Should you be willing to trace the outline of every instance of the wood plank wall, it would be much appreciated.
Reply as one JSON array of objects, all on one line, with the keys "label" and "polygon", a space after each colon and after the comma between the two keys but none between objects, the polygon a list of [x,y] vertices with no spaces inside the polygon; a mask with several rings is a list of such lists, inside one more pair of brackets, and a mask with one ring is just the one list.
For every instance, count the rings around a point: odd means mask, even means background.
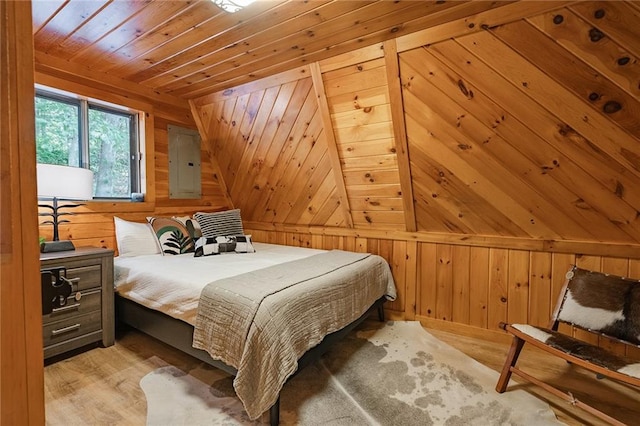
[{"label": "wood plank wall", "polygon": [[31,4],[27,2],[0,2],[0,112],[0,236],[0,425],[41,425],[45,424],[42,337],[42,325],[37,232],[36,185],[33,101],[34,90],[33,73],[33,49],[31,19]]},{"label": "wood plank wall", "polygon": [[[193,118],[203,139],[203,198],[189,204],[168,200],[166,123],[174,121],[193,126],[181,103],[178,115],[172,117],[167,98],[157,99],[143,90],[136,95],[151,107],[155,156],[152,162],[152,205],[90,205],[63,231],[64,237],[114,247],[112,215],[143,221],[145,216],[240,207],[247,230],[259,241],[380,253],[391,263],[399,288],[399,299],[389,305],[391,315],[470,333],[495,331],[500,321],[526,321],[545,325],[569,264],[640,278],[640,143],[637,126],[640,97],[638,63],[640,53],[637,20],[640,8],[633,2],[519,2],[462,20],[455,21],[290,70],[277,75],[189,101]],[[86,86],[103,94],[118,93],[113,78],[90,82],[91,76],[72,70],[61,76],[49,59],[36,79],[60,79],[62,86],[71,86],[77,72]]]},{"label": "wood plank wall", "polygon": [[[636,129],[639,107],[636,41],[624,16],[638,16],[637,5],[626,2],[590,2],[543,10],[535,3],[525,19],[507,20],[497,25],[482,25],[501,18],[487,13],[463,26],[448,24],[365,48],[280,75],[193,100],[191,104],[202,135],[223,164],[223,178],[232,184],[230,195],[257,240],[324,248],[334,247],[380,253],[392,264],[399,289],[399,299],[388,306],[396,316],[446,326],[451,323],[464,330],[497,330],[500,321],[546,324],[569,266],[574,263],[590,269],[640,277],[640,162],[640,141]],[[609,28],[596,38],[592,28]],[[310,79],[316,96],[310,104]]]},{"label": "wood plank wall", "polygon": [[[124,89],[119,90],[83,77],[75,80],[73,71],[62,72],[58,70],[54,73],[49,68],[36,68],[36,82],[51,87],[126,106],[142,112],[145,120],[144,141],[146,148],[146,185],[145,202],[135,203],[124,201],[92,201],[83,206],[73,210],[74,215],[66,218],[71,222],[59,225],[60,240],[68,239],[74,241],[76,246],[94,246],[105,247],[117,250],[113,217],[117,216],[126,220],[144,222],[148,216],[178,216],[191,215],[198,211],[217,211],[233,207],[219,176],[219,172],[207,144],[201,144],[201,169],[202,195],[200,199],[178,200],[169,198],[168,154],[169,150],[167,125],[171,124],[196,129],[195,123],[189,111],[188,102],[163,96],[161,101],[149,96],[144,92],[131,92],[123,82]],[[51,240],[53,236],[53,226],[41,223],[51,218],[43,215],[40,219],[39,233],[47,240]],[[171,102],[175,103],[174,111],[166,104]],[[41,208],[41,212],[48,212],[51,210]]]},{"label": "wood plank wall", "polygon": [[[612,21],[636,9],[623,3],[599,4],[576,5],[453,38],[438,28],[397,40],[402,51],[393,59],[385,58],[381,44],[264,80],[197,99],[191,104],[201,121],[200,130],[222,164],[231,197],[249,220],[270,222],[383,229],[413,229],[406,205],[415,208],[417,231],[628,243],[640,242],[640,192],[636,190],[640,171],[635,114],[640,111],[637,78],[621,87],[616,84],[631,78],[628,69],[636,66],[633,39],[600,37],[595,60],[585,52],[568,48],[589,36],[592,23],[583,16],[602,12],[601,22]],[[401,92],[392,106],[389,96],[399,90],[389,78],[388,64],[398,61]],[[564,26],[581,27],[563,46],[553,41]],[[312,79],[318,99],[317,105],[310,101],[309,73],[323,75]],[[410,162],[397,155],[406,143]],[[406,129],[406,141],[398,140],[397,127]],[[413,177],[409,186],[400,179],[404,174]],[[392,117],[393,110],[404,110],[404,116]],[[339,161],[332,165],[332,153],[336,151]],[[624,65],[609,66],[613,59]]]},{"label": "wood plank wall", "polygon": [[[244,231],[251,234],[256,241],[322,249],[337,249],[378,254],[388,260],[397,287],[398,299],[385,305],[390,317],[397,320],[416,320],[433,327],[502,341],[506,336],[499,329],[500,322],[525,323],[546,327],[565,280],[565,276],[571,265],[595,271],[602,271],[623,276],[640,277],[640,260],[619,257],[555,252],[498,246],[499,239],[493,243],[479,240],[466,244],[443,235],[425,234],[418,237],[409,233],[393,233],[374,231],[347,231],[337,228],[323,228],[246,222]],[[571,330],[565,327],[564,332],[598,343],[598,338],[576,329]],[[627,347],[626,354],[640,360],[640,349]],[[604,340],[603,344],[623,354],[626,349]]]}]

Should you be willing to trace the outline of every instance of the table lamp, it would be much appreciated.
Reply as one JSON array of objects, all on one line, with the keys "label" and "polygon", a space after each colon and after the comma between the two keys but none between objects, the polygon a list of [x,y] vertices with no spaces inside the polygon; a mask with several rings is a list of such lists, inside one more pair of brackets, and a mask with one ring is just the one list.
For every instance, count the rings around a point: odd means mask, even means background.
[{"label": "table lamp", "polygon": [[60,212],[60,209],[74,208],[84,205],[79,203],[59,205],[59,200],[74,200],[85,201],[93,198],[93,171],[84,168],[45,164],[37,164],[37,192],[39,200],[52,200],[52,205],[46,204],[38,204],[39,207],[51,209],[51,213],[39,213],[39,216],[51,216],[52,220],[48,220],[41,223],[53,225],[53,241],[48,241],[41,244],[41,252],[54,252],[75,250],[73,243],[68,240],[59,241],[58,224],[70,221],[65,219],[60,220],[59,217],[74,214],[69,212]]}]

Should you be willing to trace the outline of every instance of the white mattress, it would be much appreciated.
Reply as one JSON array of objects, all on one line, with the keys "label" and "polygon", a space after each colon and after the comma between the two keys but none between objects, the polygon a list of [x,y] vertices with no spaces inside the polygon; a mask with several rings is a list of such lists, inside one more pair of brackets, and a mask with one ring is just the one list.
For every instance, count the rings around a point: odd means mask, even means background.
[{"label": "white mattress", "polygon": [[233,253],[200,257],[194,257],[193,254],[171,255],[164,256],[160,254],[131,257],[116,257],[114,261],[115,287],[118,294],[145,306],[194,325],[200,294],[205,285],[216,280],[311,256],[323,252],[323,250],[259,243],[253,243],[256,253]]}]

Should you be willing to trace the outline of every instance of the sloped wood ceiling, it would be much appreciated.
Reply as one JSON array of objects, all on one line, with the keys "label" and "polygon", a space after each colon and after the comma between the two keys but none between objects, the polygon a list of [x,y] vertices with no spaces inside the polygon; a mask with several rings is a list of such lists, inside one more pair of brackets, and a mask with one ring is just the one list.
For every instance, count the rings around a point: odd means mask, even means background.
[{"label": "sloped wood ceiling", "polygon": [[454,20],[462,19],[485,11],[508,6],[513,1],[412,1],[366,0],[260,0],[233,14],[224,12],[209,0],[33,0],[33,19],[37,69],[51,74],[65,69],[100,80],[101,75],[140,85],[156,93],[189,99],[232,87],[402,35]]},{"label": "sloped wood ceiling", "polygon": [[[544,13],[533,13],[504,24],[473,29],[474,23],[468,21],[464,31],[444,25],[399,38],[387,45],[387,59],[381,44],[299,69],[277,78],[265,79],[254,87],[247,85],[194,100],[192,104],[221,169],[232,199],[247,220],[286,224],[305,224],[410,231],[406,205],[414,208],[417,231],[542,239],[640,243],[640,162],[639,103],[640,7],[635,2],[579,2]],[[388,67],[390,47],[397,48],[399,80]],[[407,162],[401,154],[403,132],[398,133],[398,125],[406,132]],[[410,189],[402,186],[402,175],[411,176]],[[405,113],[394,117],[394,108]]]}]

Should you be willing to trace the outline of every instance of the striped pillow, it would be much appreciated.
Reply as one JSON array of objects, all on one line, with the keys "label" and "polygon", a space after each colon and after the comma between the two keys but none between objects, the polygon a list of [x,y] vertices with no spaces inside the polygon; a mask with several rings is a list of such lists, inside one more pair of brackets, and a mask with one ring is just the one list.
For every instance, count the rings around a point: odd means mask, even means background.
[{"label": "striped pillow", "polygon": [[244,232],[240,213],[240,209],[234,209],[225,211],[210,213],[196,212],[194,216],[200,226],[203,237],[231,236],[244,235]]}]

